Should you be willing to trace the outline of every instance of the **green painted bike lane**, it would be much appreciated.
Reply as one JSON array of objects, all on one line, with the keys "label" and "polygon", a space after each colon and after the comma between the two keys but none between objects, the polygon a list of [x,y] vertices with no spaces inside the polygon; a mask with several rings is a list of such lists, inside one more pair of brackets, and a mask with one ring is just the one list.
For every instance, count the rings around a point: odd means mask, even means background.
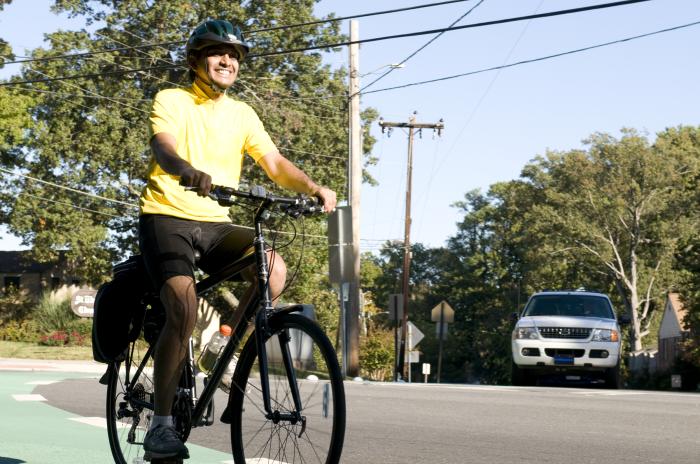
[{"label": "green painted bike lane", "polygon": [[[43,401],[37,401],[38,397],[32,394],[37,385],[47,382],[79,378],[95,378],[86,373],[1,371],[0,379],[0,464],[54,464],[59,463],[82,464],[109,463],[113,462],[109,446],[106,428],[75,421],[79,416],[52,406]],[[189,464],[232,463],[232,457],[224,453],[188,443],[191,459],[184,461]]]}]

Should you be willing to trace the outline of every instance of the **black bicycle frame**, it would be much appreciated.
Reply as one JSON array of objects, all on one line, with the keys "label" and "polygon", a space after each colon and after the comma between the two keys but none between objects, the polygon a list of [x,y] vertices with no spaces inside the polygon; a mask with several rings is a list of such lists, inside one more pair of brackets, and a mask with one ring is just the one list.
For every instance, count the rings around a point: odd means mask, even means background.
[{"label": "black bicycle frame", "polygon": [[260,370],[261,385],[266,418],[270,420],[286,420],[295,421],[301,419],[301,398],[297,385],[288,344],[280,336],[280,345],[284,364],[286,368],[296,412],[292,414],[282,414],[272,411],[270,398],[267,360],[265,342],[271,335],[268,320],[274,310],[269,287],[269,274],[266,249],[262,228],[263,222],[269,217],[269,209],[274,201],[264,199],[256,211],[254,222],[255,227],[254,250],[253,255],[247,255],[196,283],[196,296],[201,296],[220,283],[240,273],[254,263],[258,271],[257,280],[257,298],[253,298],[244,311],[244,315],[235,329],[234,333],[220,355],[213,369],[210,380],[202,391],[201,397],[197,401],[192,416],[192,424],[198,424],[204,415],[231,358],[245,335],[250,321],[255,317],[255,338]]}]

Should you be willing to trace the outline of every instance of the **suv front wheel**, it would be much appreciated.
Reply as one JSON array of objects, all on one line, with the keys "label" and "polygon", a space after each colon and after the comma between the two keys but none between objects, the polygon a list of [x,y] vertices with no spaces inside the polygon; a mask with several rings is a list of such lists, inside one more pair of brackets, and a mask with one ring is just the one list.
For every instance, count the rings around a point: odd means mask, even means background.
[{"label": "suv front wheel", "polygon": [[512,385],[517,386],[530,386],[535,385],[536,379],[524,369],[519,368],[514,362],[512,362],[511,373],[511,381]]},{"label": "suv front wheel", "polygon": [[619,389],[621,386],[621,381],[620,364],[612,368],[606,369],[605,374],[605,387],[612,389]]}]

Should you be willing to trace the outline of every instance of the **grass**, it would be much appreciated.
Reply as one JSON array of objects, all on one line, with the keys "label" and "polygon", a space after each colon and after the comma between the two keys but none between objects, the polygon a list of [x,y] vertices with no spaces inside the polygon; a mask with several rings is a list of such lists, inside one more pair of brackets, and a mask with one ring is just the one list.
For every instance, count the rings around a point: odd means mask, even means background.
[{"label": "grass", "polygon": [[43,346],[32,343],[8,341],[0,341],[0,358],[44,359],[55,360],[93,360],[92,348],[83,346],[62,346],[58,347],[50,346]]}]

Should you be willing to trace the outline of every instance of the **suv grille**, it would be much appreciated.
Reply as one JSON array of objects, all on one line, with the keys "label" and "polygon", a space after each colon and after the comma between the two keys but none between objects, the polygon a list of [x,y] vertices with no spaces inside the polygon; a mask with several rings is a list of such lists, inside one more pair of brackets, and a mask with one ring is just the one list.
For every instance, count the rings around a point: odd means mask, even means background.
[{"label": "suv grille", "polygon": [[540,335],[544,338],[574,339],[587,339],[591,332],[592,328],[578,328],[556,327],[540,327],[539,329]]}]

